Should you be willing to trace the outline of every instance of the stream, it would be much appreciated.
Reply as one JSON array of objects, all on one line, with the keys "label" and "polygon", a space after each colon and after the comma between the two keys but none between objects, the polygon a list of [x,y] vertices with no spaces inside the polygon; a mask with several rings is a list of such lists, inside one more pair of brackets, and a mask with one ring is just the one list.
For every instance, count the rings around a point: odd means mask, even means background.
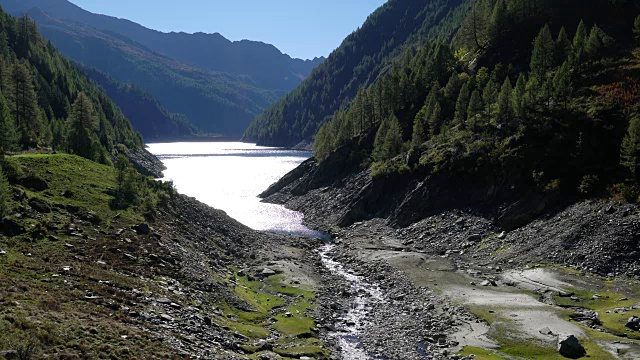
[{"label": "stream", "polygon": [[361,276],[355,275],[350,271],[345,269],[344,265],[332,258],[330,254],[335,247],[333,244],[327,244],[318,249],[323,264],[329,271],[346,279],[351,284],[350,293],[353,294],[352,304],[348,312],[339,319],[340,323],[335,325],[336,330],[329,333],[329,337],[336,340],[341,350],[343,359],[350,360],[364,360],[374,358],[363,349],[360,338],[361,332],[367,323],[367,316],[371,309],[373,304],[384,301],[383,292],[377,285],[370,284]]}]

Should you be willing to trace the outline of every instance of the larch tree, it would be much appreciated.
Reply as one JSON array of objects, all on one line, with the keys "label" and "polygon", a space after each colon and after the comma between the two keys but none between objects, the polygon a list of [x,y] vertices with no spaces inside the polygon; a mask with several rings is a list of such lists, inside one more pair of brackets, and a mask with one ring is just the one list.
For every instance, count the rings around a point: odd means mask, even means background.
[{"label": "larch tree", "polygon": [[561,64],[570,57],[572,49],[572,45],[569,39],[565,28],[562,27],[556,41],[555,56],[555,64]]},{"label": "larch tree", "polygon": [[514,111],[513,112],[512,91],[512,85],[510,80],[507,76],[502,86],[498,97],[497,108],[497,119],[502,122],[509,123],[513,117]]},{"label": "larch tree", "polygon": [[3,95],[0,92],[0,152],[14,150],[17,146],[19,140],[18,135],[13,117],[5,99]]},{"label": "larch tree", "polygon": [[34,145],[38,139],[40,123],[40,119],[37,102],[37,97],[30,69],[23,63],[15,63],[12,68],[7,90],[6,92],[10,108],[18,131],[20,132],[22,145],[26,147]]},{"label": "larch tree", "polygon": [[468,83],[465,83],[462,87],[456,102],[454,121],[457,124],[465,124],[467,117],[467,109],[469,104],[470,96],[470,91]]},{"label": "larch tree", "polygon": [[93,159],[94,153],[92,147],[93,140],[96,136],[94,131],[98,129],[98,122],[93,105],[89,99],[84,93],[80,93],[72,106],[69,122],[71,130],[68,136],[68,144],[70,152],[89,159]]},{"label": "larch tree", "polygon": [[526,108],[525,98],[526,94],[526,78],[523,72],[519,74],[513,93],[512,99],[513,103],[514,115],[519,118],[525,118]]},{"label": "larch tree", "polygon": [[539,33],[534,42],[534,47],[531,59],[530,67],[532,76],[537,77],[539,83],[543,83],[547,73],[551,68],[553,64],[555,44],[549,26],[545,25]]},{"label": "larch tree", "polygon": [[478,119],[481,115],[484,110],[484,105],[480,93],[477,89],[473,91],[470,99],[469,104],[467,111],[467,123],[471,129],[476,127],[478,123]]},{"label": "larch tree", "polygon": [[566,110],[569,97],[571,96],[572,91],[570,70],[568,61],[565,61],[561,67],[557,71],[554,77],[553,82],[553,95],[557,102],[562,103]]}]

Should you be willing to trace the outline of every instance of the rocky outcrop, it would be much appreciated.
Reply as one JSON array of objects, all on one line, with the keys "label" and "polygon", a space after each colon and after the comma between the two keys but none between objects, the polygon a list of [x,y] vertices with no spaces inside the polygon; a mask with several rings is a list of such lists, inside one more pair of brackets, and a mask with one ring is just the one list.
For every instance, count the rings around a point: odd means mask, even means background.
[{"label": "rocky outcrop", "polygon": [[158,158],[145,149],[135,150],[127,152],[126,155],[128,159],[135,168],[142,174],[146,176],[150,176],[156,178],[163,178],[163,172],[166,168]]}]

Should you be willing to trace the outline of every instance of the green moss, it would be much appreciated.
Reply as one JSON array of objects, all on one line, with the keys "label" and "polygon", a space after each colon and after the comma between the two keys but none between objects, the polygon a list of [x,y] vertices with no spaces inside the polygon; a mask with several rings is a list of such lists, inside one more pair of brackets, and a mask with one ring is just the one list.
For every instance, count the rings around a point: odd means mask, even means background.
[{"label": "green moss", "polygon": [[474,359],[479,360],[504,360],[505,358],[499,355],[494,351],[476,347],[465,346],[460,354],[460,355],[465,356],[469,356],[474,355]]}]

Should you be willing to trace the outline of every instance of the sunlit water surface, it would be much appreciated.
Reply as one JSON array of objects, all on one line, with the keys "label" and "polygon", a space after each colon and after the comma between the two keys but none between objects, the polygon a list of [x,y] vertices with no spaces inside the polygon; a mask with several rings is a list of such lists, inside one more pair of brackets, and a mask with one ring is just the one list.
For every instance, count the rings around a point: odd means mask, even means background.
[{"label": "sunlit water surface", "polygon": [[312,156],[311,152],[278,149],[239,142],[191,142],[187,143],[164,143],[148,144],[148,150],[159,158],[167,168],[164,172],[165,180],[172,180],[180,193],[194,197],[204,203],[221,210],[240,222],[256,230],[295,234],[311,237],[322,237],[321,233],[312,230],[303,225],[303,217],[301,213],[289,210],[280,205],[262,203],[257,196],[287,173]]}]

